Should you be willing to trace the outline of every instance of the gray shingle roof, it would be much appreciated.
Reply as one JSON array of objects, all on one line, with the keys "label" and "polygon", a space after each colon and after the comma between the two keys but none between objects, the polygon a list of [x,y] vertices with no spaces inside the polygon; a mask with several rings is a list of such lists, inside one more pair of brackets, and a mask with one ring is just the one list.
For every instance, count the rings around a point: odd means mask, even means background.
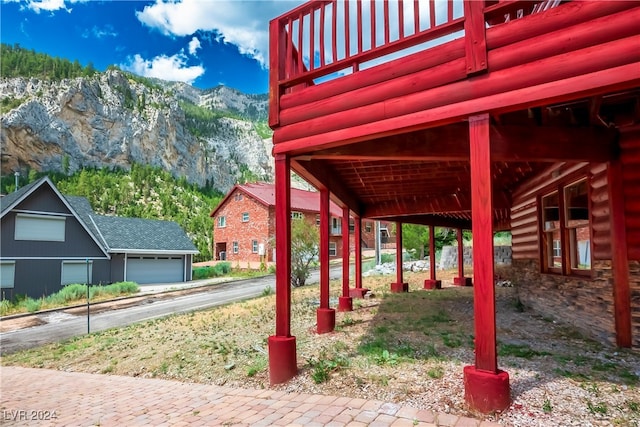
[{"label": "gray shingle roof", "polygon": [[7,195],[0,198],[0,211],[3,215],[7,209],[12,206],[14,202],[21,198],[25,193],[29,192],[32,188],[38,186],[47,178],[43,178],[39,179]]},{"label": "gray shingle roof", "polygon": [[96,215],[92,215],[94,220],[102,236],[111,250],[118,249],[142,251],[142,250],[157,251],[167,251],[197,253],[197,249],[188,237],[177,223],[170,221],[153,220],[134,218],[127,218]]}]

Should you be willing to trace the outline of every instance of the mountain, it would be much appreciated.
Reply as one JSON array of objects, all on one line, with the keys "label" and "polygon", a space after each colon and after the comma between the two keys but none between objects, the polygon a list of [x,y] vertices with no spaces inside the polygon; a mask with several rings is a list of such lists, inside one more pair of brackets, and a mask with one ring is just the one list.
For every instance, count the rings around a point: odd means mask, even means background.
[{"label": "mountain", "polygon": [[87,167],[117,167],[129,170],[134,163],[162,168],[178,178],[183,177],[191,184],[226,192],[237,182],[252,180],[273,180],[270,131],[266,124],[268,104],[268,95],[248,95],[223,86],[207,90],[201,90],[185,84],[143,78],[115,69],[69,78],[51,78],[36,76],[6,76],[3,66],[3,76],[0,80],[0,99],[2,107],[0,142],[2,149],[2,174],[7,175],[32,169],[41,172],[51,171],[69,174]]}]

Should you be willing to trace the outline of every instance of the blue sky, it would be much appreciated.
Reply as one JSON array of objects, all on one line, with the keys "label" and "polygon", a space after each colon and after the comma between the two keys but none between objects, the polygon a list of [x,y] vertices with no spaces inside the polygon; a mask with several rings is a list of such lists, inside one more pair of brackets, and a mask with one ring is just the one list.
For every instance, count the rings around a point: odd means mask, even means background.
[{"label": "blue sky", "polygon": [[174,81],[182,81],[204,89],[222,84],[247,93],[268,93],[268,28],[269,20],[301,4],[303,0],[166,0],[144,1],[48,0],[0,0],[0,41],[9,44],[18,44],[22,47],[73,61],[77,59],[83,66],[92,63],[97,70],[103,71],[111,64],[140,75]]}]

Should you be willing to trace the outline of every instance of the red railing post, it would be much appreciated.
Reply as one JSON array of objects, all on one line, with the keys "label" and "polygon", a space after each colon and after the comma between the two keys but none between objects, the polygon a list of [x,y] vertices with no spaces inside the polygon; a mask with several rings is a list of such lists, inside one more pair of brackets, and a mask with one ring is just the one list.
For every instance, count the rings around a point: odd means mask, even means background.
[{"label": "red railing post", "polygon": [[484,8],[484,1],[464,0],[465,30],[465,47],[466,55],[467,75],[477,74],[487,70],[487,56],[485,27]]}]

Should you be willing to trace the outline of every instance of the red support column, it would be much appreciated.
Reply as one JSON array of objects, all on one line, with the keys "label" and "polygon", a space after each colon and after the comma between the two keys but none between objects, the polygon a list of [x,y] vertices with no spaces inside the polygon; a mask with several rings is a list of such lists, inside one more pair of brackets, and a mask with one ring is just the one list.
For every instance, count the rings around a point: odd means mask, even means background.
[{"label": "red support column", "polygon": [[400,222],[396,222],[396,271],[397,275],[396,282],[391,284],[391,291],[396,293],[403,292],[408,292],[408,283],[403,282],[403,269],[402,248],[403,250],[402,241],[402,225]]},{"label": "red support column", "polygon": [[464,371],[465,399],[471,408],[485,413],[504,410],[510,406],[510,394],[509,377],[507,373],[497,369],[495,304],[493,245],[493,221],[492,184],[489,129],[490,119],[488,113],[469,118],[470,130],[470,154],[472,202],[473,261],[475,282],[474,296],[475,350],[476,357],[475,366],[465,366]]},{"label": "red support column", "polygon": [[[632,348],[631,288],[630,287],[628,253],[626,229],[622,170],[620,160],[616,160],[609,163],[608,174],[608,180],[611,226],[611,236],[612,256],[614,311],[614,316],[616,335],[616,346]],[[640,141],[640,132],[637,137]]]},{"label": "red support column", "polygon": [[356,216],[355,221],[355,288],[350,290],[350,296],[353,298],[357,298],[362,299],[369,290],[363,288],[362,283],[362,219]]},{"label": "red support column", "polygon": [[430,279],[425,279],[424,284],[424,289],[441,289],[441,280],[436,280],[436,263],[435,232],[435,228],[433,225],[429,225],[429,242],[430,272]]},{"label": "red support column", "polygon": [[290,334],[291,304],[291,232],[290,223],[290,159],[284,155],[276,155],[275,161],[276,237],[276,294],[276,328],[275,335],[268,338],[270,384],[277,384],[286,382],[297,374],[296,339]]},{"label": "red support column", "polygon": [[352,300],[349,291],[349,276],[350,270],[349,266],[350,256],[349,258],[350,252],[349,237],[350,233],[349,226],[349,207],[343,207],[342,226],[342,283],[342,296],[339,298],[338,311],[353,311]]},{"label": "red support column", "polygon": [[335,327],[335,310],[329,307],[329,249],[330,205],[328,189],[321,189],[320,194],[320,243],[319,247],[320,255],[320,306],[317,310],[317,332],[321,334],[333,331]]},{"label": "red support column", "polygon": [[464,277],[464,257],[463,234],[463,229],[457,229],[457,235],[458,257],[458,277],[454,277],[453,284],[457,286],[471,286],[472,282],[471,278]]}]

